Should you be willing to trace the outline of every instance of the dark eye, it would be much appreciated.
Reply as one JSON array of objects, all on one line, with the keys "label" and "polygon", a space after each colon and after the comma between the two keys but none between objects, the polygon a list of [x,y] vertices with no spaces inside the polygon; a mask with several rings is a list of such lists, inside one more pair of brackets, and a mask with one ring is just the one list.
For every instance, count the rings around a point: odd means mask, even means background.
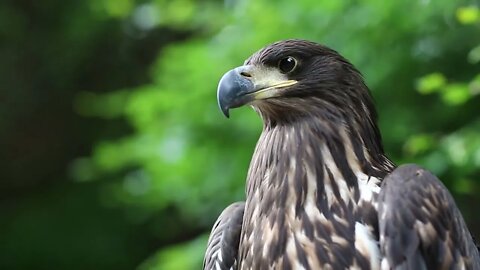
[{"label": "dark eye", "polygon": [[297,64],[297,60],[294,58],[290,56],[287,57],[282,59],[281,59],[278,64],[278,67],[282,73],[288,73],[294,70]]}]

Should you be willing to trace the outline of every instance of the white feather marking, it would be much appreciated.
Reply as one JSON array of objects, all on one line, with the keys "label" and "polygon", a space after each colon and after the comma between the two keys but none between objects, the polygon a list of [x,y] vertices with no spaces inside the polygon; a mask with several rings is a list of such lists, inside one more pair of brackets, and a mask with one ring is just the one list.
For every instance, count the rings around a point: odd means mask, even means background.
[{"label": "white feather marking", "polygon": [[[358,180],[358,184],[360,193],[360,204],[362,201],[373,202],[374,196],[372,195],[378,195],[380,191],[380,181],[378,178],[372,177],[367,175],[362,172],[358,172],[357,171],[356,176]],[[373,207],[377,208],[375,202]]]},{"label": "white feather marking", "polygon": [[[379,219],[379,222],[382,222],[386,220],[387,218],[387,214],[390,213],[390,208],[392,207],[387,204],[384,204],[383,206],[383,210],[381,215]],[[382,239],[381,240],[382,242]]]},{"label": "white feather marking", "polygon": [[332,242],[337,244],[343,247],[347,247],[349,243],[346,239],[346,238],[339,236],[334,234],[334,235],[331,236]]},{"label": "white feather marking", "polygon": [[319,212],[318,209],[315,204],[310,201],[312,200],[308,200],[305,206],[305,211],[308,217],[312,217],[312,218],[317,216]]},{"label": "white feather marking", "polygon": [[318,216],[318,221],[322,223],[323,224],[328,224],[329,222],[326,218],[324,214],[320,212],[320,214]]},{"label": "white feather marking", "polygon": [[389,264],[387,258],[383,258],[381,262],[381,270],[389,270],[391,269]]},{"label": "white feather marking", "polygon": [[348,227],[348,223],[349,224],[347,220],[346,219],[341,217],[336,214],[333,214],[334,219],[338,222],[342,224],[347,227]]},{"label": "white feather marking", "polygon": [[435,229],[431,223],[430,222],[426,223],[426,224],[418,220],[414,223],[414,227],[419,234],[421,239],[423,243],[429,243],[438,237]]},{"label": "white feather marking", "polygon": [[[347,183],[346,182],[343,178],[338,177],[337,185],[338,185],[339,192],[341,197],[346,203],[350,200],[353,200],[353,194],[348,187]],[[335,178],[335,175],[334,176]]]},{"label": "white feather marking", "polygon": [[221,249],[219,249],[213,253],[212,257],[216,257],[217,259],[216,261],[218,262],[216,263],[221,262],[223,261],[222,252],[221,254]]},{"label": "white feather marking", "polygon": [[355,227],[355,248],[363,255],[369,258],[370,264],[371,269],[379,269],[380,261],[380,252],[379,248],[378,243],[375,239],[367,226],[361,223],[356,222]]},{"label": "white feather marking", "polygon": [[[322,145],[321,150],[322,154],[324,158],[325,165],[330,171],[333,175],[333,179],[335,179],[335,183],[337,184],[341,199],[346,202],[353,200],[353,194],[349,189],[347,184],[333,159],[331,152],[328,149],[326,145]],[[333,192],[327,192],[326,194],[329,206],[336,201],[336,199]],[[333,190],[329,185],[331,185],[329,181],[325,181],[325,190]]]},{"label": "white feather marking", "polygon": [[306,269],[300,263],[299,261],[294,258],[297,258],[297,250],[295,245],[295,241],[293,237],[290,237],[288,240],[286,250],[287,255],[291,262],[293,263],[292,268],[295,269]]},{"label": "white feather marking", "polygon": [[333,203],[332,194],[333,196],[333,191],[331,186],[326,178],[325,180],[324,189],[325,192],[327,197],[327,201],[328,207],[331,207]]},{"label": "white feather marking", "polygon": [[355,260],[354,263],[350,268],[349,266],[349,270],[361,270],[361,269],[356,262]]},{"label": "white feather marking", "polygon": [[318,215],[319,213],[318,209],[316,205],[317,180],[317,176],[315,172],[311,170],[311,166],[305,166],[307,179],[307,191],[305,205],[305,211],[308,217],[314,217]]},{"label": "white feather marking", "polygon": [[273,244],[277,234],[274,232],[278,232],[277,224],[275,223],[271,229],[270,228],[269,226],[265,227],[264,228],[264,233],[262,236],[264,239],[264,245],[262,251],[262,256],[265,258],[269,257],[268,256],[268,252],[270,251],[270,247],[274,245],[275,244]]}]

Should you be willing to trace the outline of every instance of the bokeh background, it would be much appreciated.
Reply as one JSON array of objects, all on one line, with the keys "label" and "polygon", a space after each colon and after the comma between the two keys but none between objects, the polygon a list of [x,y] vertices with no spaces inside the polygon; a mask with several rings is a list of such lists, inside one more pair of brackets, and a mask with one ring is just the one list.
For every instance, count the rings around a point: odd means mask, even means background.
[{"label": "bokeh background", "polygon": [[200,269],[209,229],[221,210],[230,203],[244,198],[244,180],[253,148],[261,130],[261,122],[249,108],[236,109],[228,122],[216,107],[216,84],[225,71],[241,64],[246,57],[267,43],[286,38],[303,38],[320,42],[337,49],[363,72],[375,98],[387,152],[396,163],[416,162],[436,173],[453,193],[474,235],[480,238],[480,20],[479,1],[425,0],[385,1],[381,0],[351,1],[183,0],[72,0],[68,1],[2,0],[0,9],[0,269]]}]

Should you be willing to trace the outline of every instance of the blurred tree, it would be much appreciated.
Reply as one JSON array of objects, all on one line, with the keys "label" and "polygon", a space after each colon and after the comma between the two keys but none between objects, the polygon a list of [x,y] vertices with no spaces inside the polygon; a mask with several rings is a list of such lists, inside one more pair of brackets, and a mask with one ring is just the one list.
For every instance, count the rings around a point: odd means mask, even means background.
[{"label": "blurred tree", "polygon": [[[104,229],[95,232],[84,230],[80,240],[58,235],[79,243],[88,238],[92,249],[64,250],[57,247],[50,252],[38,252],[25,267],[43,262],[44,268],[68,265],[68,260],[55,259],[52,254],[60,251],[67,259],[85,257],[86,262],[78,262],[79,268],[128,269],[144,260],[139,269],[200,269],[207,235],[214,220],[226,204],[244,198],[244,181],[250,158],[262,125],[258,117],[247,109],[234,111],[230,121],[226,121],[217,109],[215,88],[224,71],[241,64],[246,57],[267,43],[286,38],[302,38],[321,42],[337,50],[350,60],[363,72],[376,100],[386,149],[396,163],[417,162],[435,172],[452,190],[476,236],[480,235],[480,221],[470,205],[479,201],[480,161],[480,117],[478,113],[478,49],[470,50],[479,44],[478,9],[467,1],[356,1],[269,1],[265,0],[211,1],[180,0],[176,1],[92,0],[59,5],[48,1],[40,6],[29,1],[8,2],[0,17],[3,23],[13,24],[10,31],[0,33],[12,41],[0,51],[7,61],[0,68],[6,89],[28,89],[24,93],[12,90],[6,94],[12,105],[3,109],[2,114],[26,115],[32,119],[1,117],[1,122],[7,132],[5,147],[16,145],[37,155],[35,162],[17,163],[27,155],[20,151],[8,173],[20,179],[37,179],[28,168],[43,167],[62,168],[71,157],[78,156],[70,165],[68,173],[76,181],[40,197],[57,203],[70,197],[77,198],[80,205],[59,209],[58,213],[72,213],[61,217],[56,214],[41,216],[35,205],[40,200],[23,200],[24,208],[31,208],[23,217],[13,214],[19,207],[10,207],[10,220],[0,228],[11,236],[0,247],[15,249],[17,238],[27,231],[24,242],[36,241],[48,247],[49,237],[37,237],[27,224],[50,224],[41,220],[90,220],[93,224]],[[68,145],[71,138],[82,145],[66,157],[54,158],[53,144]],[[26,254],[19,248],[0,259],[0,268],[14,268],[14,262]],[[53,115],[68,111],[74,97],[73,108],[78,115],[69,114],[60,124],[52,123]],[[50,99],[43,108],[50,115],[46,116],[28,110],[43,99]],[[46,130],[56,139],[31,141],[38,130]],[[95,228],[80,222],[76,224],[61,224],[72,228],[66,234],[74,233],[79,227]],[[34,131],[24,131],[24,140],[17,139],[20,122]],[[10,190],[25,190],[13,181],[4,185]],[[57,181],[48,174],[33,181]],[[48,91],[49,95],[44,97],[36,89]],[[92,140],[96,142],[91,153],[88,146]],[[47,121],[36,129],[37,120]]]},{"label": "blurred tree", "polygon": [[[224,12],[211,15],[220,20],[226,13],[225,24],[200,37],[170,46],[161,56],[152,69],[153,83],[131,91],[117,92],[100,98],[82,99],[79,107],[88,109],[87,103],[109,104],[120,95],[125,96],[120,115],[125,115],[136,131],[130,136],[99,144],[87,165],[93,170],[109,173],[128,167],[133,168],[120,185],[112,184],[112,191],[117,201],[128,207],[143,209],[145,221],[156,210],[174,206],[188,223],[193,222],[197,227],[207,229],[223,207],[232,201],[242,199],[245,174],[253,147],[260,130],[260,122],[253,113],[234,113],[232,122],[226,123],[218,112],[215,102],[216,83],[224,71],[239,64],[255,50],[266,44],[279,39],[295,37],[310,39],[325,43],[341,52],[364,72],[376,98],[381,117],[381,124],[388,152],[398,162],[419,162],[439,175],[454,191],[472,196],[478,177],[478,131],[477,98],[465,92],[459,85],[450,85],[442,102],[432,96],[426,97],[414,91],[414,80],[429,71],[439,69],[451,77],[466,78],[476,75],[463,56],[479,41],[476,29],[456,24],[455,14],[458,4],[446,1],[428,2],[415,1],[392,3],[373,1],[359,4],[349,1],[335,1],[319,3],[315,1],[281,1],[274,5],[267,1],[228,1]],[[174,261],[185,263],[186,256],[166,250],[159,252],[158,269],[166,269]],[[109,114],[111,110],[99,104],[97,114]],[[205,248],[198,244],[198,254]],[[411,9],[419,11],[411,17]],[[109,108],[118,111],[118,107]]]},{"label": "blurred tree", "polygon": [[0,269],[131,269],[137,265],[158,246],[158,241],[143,231],[144,224],[130,223],[121,209],[107,208],[98,193],[109,184],[108,180],[80,185],[67,177],[69,164],[75,157],[89,155],[94,140],[116,138],[132,131],[124,120],[110,120],[107,126],[102,119],[81,117],[72,110],[73,99],[79,91],[87,89],[93,93],[103,93],[121,88],[142,85],[149,81],[147,69],[154,60],[157,53],[165,44],[182,40],[193,35],[188,29],[175,29],[163,26],[147,31],[133,29],[131,19],[110,16],[93,6],[98,1],[16,1],[0,1],[0,85],[0,148],[1,179],[0,187],[0,230],[2,237],[0,244]]}]

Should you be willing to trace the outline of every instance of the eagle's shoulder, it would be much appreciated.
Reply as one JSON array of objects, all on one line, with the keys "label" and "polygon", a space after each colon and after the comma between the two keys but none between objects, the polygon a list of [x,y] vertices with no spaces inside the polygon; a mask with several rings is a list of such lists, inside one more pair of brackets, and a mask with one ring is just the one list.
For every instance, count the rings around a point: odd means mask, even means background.
[{"label": "eagle's shoulder", "polygon": [[245,202],[236,202],[225,208],[218,218],[213,227],[209,238],[205,255],[203,266],[204,270],[236,270],[239,243],[245,205]]},{"label": "eagle's shoulder", "polygon": [[450,193],[438,178],[428,171],[414,164],[402,165],[396,169],[384,179],[379,196],[379,212],[380,248],[383,255],[382,268],[398,269],[480,269],[480,257],[463,218]]}]

